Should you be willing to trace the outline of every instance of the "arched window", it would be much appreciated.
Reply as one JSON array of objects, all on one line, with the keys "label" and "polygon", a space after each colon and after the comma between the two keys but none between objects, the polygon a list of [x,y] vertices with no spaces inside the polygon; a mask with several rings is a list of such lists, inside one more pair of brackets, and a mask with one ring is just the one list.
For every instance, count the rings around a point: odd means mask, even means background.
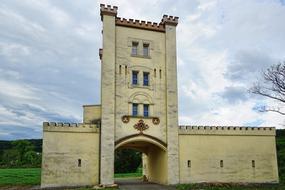
[{"label": "arched window", "polygon": [[152,99],[150,95],[144,92],[137,92],[133,94],[132,94],[129,99],[129,102],[131,113],[129,113],[130,115],[135,116],[141,116],[148,117],[153,114],[153,106]]}]

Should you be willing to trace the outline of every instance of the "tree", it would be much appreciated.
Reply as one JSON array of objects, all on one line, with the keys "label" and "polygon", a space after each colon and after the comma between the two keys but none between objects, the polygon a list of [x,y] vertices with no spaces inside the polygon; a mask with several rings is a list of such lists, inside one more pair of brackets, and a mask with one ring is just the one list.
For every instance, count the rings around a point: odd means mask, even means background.
[{"label": "tree", "polygon": [[116,150],[115,157],[115,173],[127,173],[136,172],[137,168],[141,165],[142,161],[142,154],[139,152],[135,150],[131,149],[118,149],[120,150]]},{"label": "tree", "polygon": [[[272,99],[276,101],[281,104],[285,104],[285,60],[282,64],[281,61],[279,64],[273,65],[263,72],[263,78],[262,85],[259,81],[255,84],[253,86],[250,90],[250,92]],[[259,108],[259,111],[264,112],[270,111],[271,112],[275,112],[280,114],[285,115],[285,112],[281,110],[282,106],[272,107],[267,106],[263,106]]]},{"label": "tree", "polygon": [[20,165],[20,156],[19,152],[15,149],[7,149],[6,151],[5,149],[2,156],[1,167],[16,167]]},{"label": "tree", "polygon": [[26,140],[17,140],[12,142],[13,148],[17,150],[20,156],[20,162],[24,162],[24,157],[25,153],[30,152],[28,151],[33,151],[34,149],[34,147],[32,143]]},{"label": "tree", "polygon": [[39,153],[34,152],[36,151],[31,150],[27,152],[24,155],[23,159],[23,163],[24,163],[31,167],[40,167],[41,163],[41,154]]},{"label": "tree", "polygon": [[[40,152],[41,150],[41,140],[17,140],[15,141],[0,141],[0,168],[22,167],[40,167],[41,165],[41,156],[42,156]],[[40,150],[40,151],[36,152],[36,150]]]}]

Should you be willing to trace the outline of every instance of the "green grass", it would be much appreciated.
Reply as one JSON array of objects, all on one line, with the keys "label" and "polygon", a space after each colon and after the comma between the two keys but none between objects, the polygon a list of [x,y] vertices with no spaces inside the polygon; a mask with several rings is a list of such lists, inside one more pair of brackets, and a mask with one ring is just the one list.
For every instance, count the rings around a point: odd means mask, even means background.
[{"label": "green grass", "polygon": [[[18,169],[0,169],[0,190],[2,186],[3,187],[8,187],[10,186],[22,188],[20,187],[25,186],[31,186],[40,185],[41,169],[39,168],[22,168]],[[88,188],[88,187],[84,188],[79,188],[76,190],[89,190],[93,189],[92,187]],[[107,188],[103,190],[113,190],[118,188]]]},{"label": "green grass", "polygon": [[285,185],[279,184],[281,185],[266,185],[268,184],[260,185],[246,185],[248,186],[243,185],[225,184],[179,184],[181,185],[177,185],[177,190],[202,190],[200,189],[207,190],[285,190]]},{"label": "green grass", "polygon": [[0,169],[0,186],[13,185],[39,185],[40,183],[40,179],[41,169],[39,168],[23,168],[21,169]]},{"label": "green grass", "polygon": [[[0,169],[0,186],[20,185],[39,185],[40,183],[40,179],[41,169],[39,168],[22,168],[20,169]],[[134,173],[129,173],[115,174],[115,178],[137,177],[141,177],[142,175],[141,169]]]},{"label": "green grass", "polygon": [[142,177],[142,168],[139,167],[135,173],[115,173],[114,176],[116,178],[125,178],[138,177]]},{"label": "green grass", "polygon": [[142,174],[140,173],[121,173],[113,175],[116,177],[114,178],[123,178],[138,177],[142,177]]}]

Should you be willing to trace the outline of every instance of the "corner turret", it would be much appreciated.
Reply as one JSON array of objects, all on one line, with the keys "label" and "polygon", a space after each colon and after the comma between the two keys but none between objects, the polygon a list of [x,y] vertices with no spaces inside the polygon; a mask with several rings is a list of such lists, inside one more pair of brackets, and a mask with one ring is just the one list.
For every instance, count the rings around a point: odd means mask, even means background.
[{"label": "corner turret", "polygon": [[116,6],[107,5],[107,6],[104,4],[100,4],[100,12],[102,22],[103,20],[103,15],[115,16],[116,18],[117,14],[118,7]]},{"label": "corner turret", "polygon": [[177,26],[179,17],[173,16],[163,15],[163,17],[161,21],[162,24],[169,25]]}]

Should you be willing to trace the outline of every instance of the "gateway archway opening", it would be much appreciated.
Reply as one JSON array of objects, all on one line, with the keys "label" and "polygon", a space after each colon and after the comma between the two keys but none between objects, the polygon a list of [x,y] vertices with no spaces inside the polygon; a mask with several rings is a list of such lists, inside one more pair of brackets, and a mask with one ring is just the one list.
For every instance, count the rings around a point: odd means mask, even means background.
[{"label": "gateway archway opening", "polygon": [[[167,184],[167,155],[165,146],[159,142],[152,142],[155,140],[151,139],[133,138],[132,139],[128,139],[120,142],[116,144],[115,155],[120,152],[120,154],[124,153],[129,154],[127,153],[133,152],[130,154],[136,155],[141,157],[139,165],[141,168],[141,175],[137,175],[140,170],[139,166],[136,175],[125,176],[125,178],[114,178],[117,184],[128,182],[127,177],[131,177],[130,183],[134,182],[133,178],[137,182],[144,182],[144,183],[148,182],[162,184]],[[138,159],[133,156],[125,155],[127,159]],[[130,160],[130,162],[134,162],[134,160]],[[116,170],[116,162],[115,164],[115,172]],[[117,176],[119,175],[114,175]]]},{"label": "gateway archway opening", "polygon": [[141,178],[142,176],[142,154],[141,152],[134,149],[124,148],[120,148],[122,149],[117,149],[115,152],[115,161],[114,166],[115,178],[124,178],[128,177],[137,178]]}]

